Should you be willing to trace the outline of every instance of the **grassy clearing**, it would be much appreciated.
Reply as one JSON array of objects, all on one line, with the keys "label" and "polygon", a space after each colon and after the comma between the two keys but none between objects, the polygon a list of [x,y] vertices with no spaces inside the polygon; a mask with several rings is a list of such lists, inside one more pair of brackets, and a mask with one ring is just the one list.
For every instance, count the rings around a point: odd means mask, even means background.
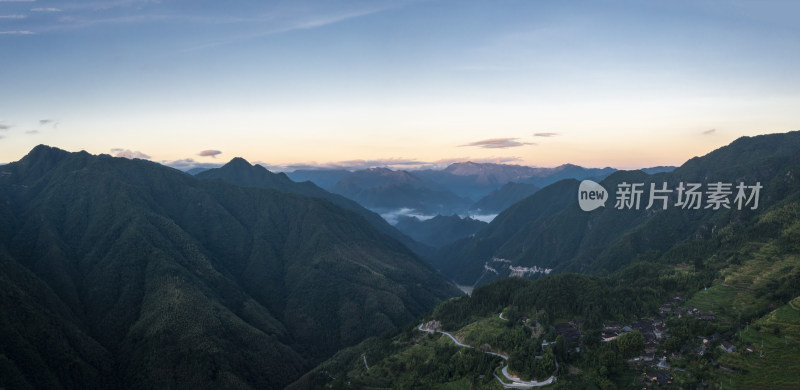
[{"label": "grassy clearing", "polygon": [[498,316],[494,316],[476,321],[455,332],[454,335],[465,343],[477,347],[486,344],[494,346],[503,333],[509,331],[505,320],[501,320]]}]

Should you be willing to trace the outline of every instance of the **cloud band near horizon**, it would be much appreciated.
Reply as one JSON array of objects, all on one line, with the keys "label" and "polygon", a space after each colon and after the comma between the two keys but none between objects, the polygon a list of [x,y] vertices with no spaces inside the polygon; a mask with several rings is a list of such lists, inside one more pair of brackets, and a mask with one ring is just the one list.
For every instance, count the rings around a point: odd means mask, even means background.
[{"label": "cloud band near horizon", "polygon": [[492,139],[488,139],[477,141],[462,145],[459,146],[464,147],[476,147],[496,149],[501,149],[524,146],[527,145],[536,145],[535,143],[525,142],[521,142],[517,140],[520,138],[494,138]]}]

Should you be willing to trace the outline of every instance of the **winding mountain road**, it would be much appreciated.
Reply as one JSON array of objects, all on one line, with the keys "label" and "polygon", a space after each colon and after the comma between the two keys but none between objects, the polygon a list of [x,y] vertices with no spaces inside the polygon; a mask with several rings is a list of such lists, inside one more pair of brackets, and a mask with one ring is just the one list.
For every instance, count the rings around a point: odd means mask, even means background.
[{"label": "winding mountain road", "polygon": [[[504,388],[525,389],[529,389],[535,387],[547,386],[557,380],[557,377],[554,375],[543,381],[523,381],[518,378],[511,376],[508,372],[508,365],[506,364],[502,370],[503,375],[509,380],[513,382],[509,384],[505,382],[499,377],[496,374],[494,375]],[[467,348],[475,348],[472,346],[459,342],[451,333],[438,330],[423,328],[424,323],[418,326],[419,331],[433,334],[437,332],[441,333],[449,337],[457,346]],[[499,357],[507,361],[509,360],[508,356],[494,352],[484,351],[484,353]],[[556,369],[558,369],[558,364],[556,361]]]}]

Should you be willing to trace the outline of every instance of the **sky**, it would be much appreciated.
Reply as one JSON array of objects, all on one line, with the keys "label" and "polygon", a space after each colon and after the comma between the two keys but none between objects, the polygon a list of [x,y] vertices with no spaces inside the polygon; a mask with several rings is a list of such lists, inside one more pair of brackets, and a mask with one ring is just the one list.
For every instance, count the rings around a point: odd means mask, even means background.
[{"label": "sky", "polygon": [[591,167],[637,168],[661,165],[680,165],[689,158],[705,154],[742,136],[800,130],[800,1],[379,1],[0,0],[0,163],[15,162],[40,143],[68,150],[147,159],[180,168],[220,164],[236,156],[280,170],[311,166],[360,168],[379,165],[397,168],[439,167],[457,161],[494,162],[547,167],[570,163]]}]

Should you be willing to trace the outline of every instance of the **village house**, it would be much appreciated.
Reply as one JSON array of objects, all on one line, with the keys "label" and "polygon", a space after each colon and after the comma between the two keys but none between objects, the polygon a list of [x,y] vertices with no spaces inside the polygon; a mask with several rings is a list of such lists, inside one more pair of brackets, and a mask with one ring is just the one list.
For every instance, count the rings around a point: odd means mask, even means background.
[{"label": "village house", "polygon": [[556,323],[554,326],[556,335],[562,335],[570,345],[578,345],[580,341],[581,333],[579,330],[569,323]]},{"label": "village house", "polygon": [[668,385],[672,383],[673,378],[670,374],[662,372],[654,371],[646,372],[646,376],[651,383],[657,383],[663,386]]},{"label": "village house", "polygon": [[734,352],[736,347],[733,344],[726,340],[725,340],[720,344],[720,348],[729,353],[730,353]]},{"label": "village house", "polygon": [[716,319],[716,315],[713,313],[700,313],[700,319],[703,320],[715,321]]},{"label": "village house", "polygon": [[603,331],[601,335],[601,340],[604,342],[608,342],[614,340],[618,338],[618,333],[613,331]]},{"label": "village house", "polygon": [[657,339],[661,340],[659,339],[665,338],[668,336],[666,327],[663,325],[659,324],[654,327],[654,333]]}]

